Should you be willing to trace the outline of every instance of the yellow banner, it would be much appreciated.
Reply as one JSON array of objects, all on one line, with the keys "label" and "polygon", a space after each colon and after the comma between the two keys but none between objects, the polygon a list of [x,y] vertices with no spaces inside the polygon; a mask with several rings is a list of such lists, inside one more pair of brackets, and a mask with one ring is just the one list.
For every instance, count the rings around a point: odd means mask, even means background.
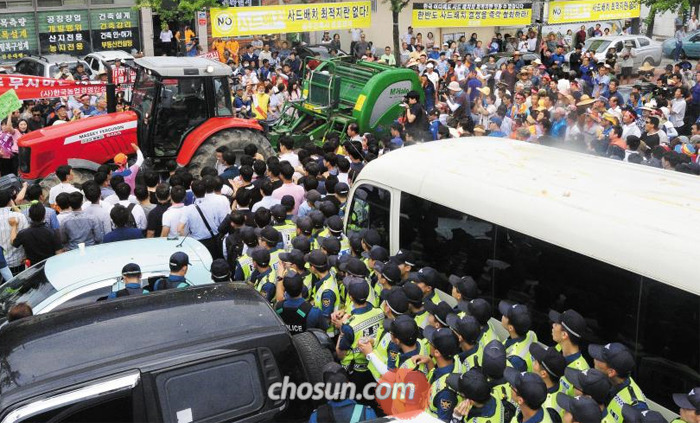
[{"label": "yellow banner", "polygon": [[531,3],[414,3],[412,13],[412,26],[417,28],[424,27],[481,27],[504,26],[526,26],[531,24],[532,16]]},{"label": "yellow banner", "polygon": [[210,9],[212,32],[213,38],[260,34],[287,33],[346,29],[371,27],[371,1],[359,1],[356,2],[304,4],[273,6],[247,7],[214,8]]},{"label": "yellow banner", "polygon": [[549,3],[548,24],[555,24],[626,19],[635,18],[640,17],[640,4],[639,0],[616,0],[612,1],[598,0],[576,0],[574,1],[553,1]]}]

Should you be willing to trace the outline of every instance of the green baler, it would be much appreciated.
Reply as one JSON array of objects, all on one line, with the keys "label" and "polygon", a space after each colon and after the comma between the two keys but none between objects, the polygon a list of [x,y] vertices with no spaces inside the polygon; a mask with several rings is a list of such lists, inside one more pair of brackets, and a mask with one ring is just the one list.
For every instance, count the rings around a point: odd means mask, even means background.
[{"label": "green baler", "polygon": [[348,125],[354,122],[358,124],[361,133],[367,132],[374,133],[379,136],[388,132],[390,126],[404,111],[400,104],[407,93],[412,90],[423,94],[417,74],[409,69],[392,67],[380,63],[359,61],[355,63],[349,55],[322,61],[314,70],[306,74],[303,81],[303,101],[289,102],[285,105],[281,117],[270,129],[268,137],[274,147],[280,136],[289,135],[293,137],[297,146],[311,140],[318,143],[322,142],[329,133],[335,132],[340,135],[341,140],[345,138]]}]

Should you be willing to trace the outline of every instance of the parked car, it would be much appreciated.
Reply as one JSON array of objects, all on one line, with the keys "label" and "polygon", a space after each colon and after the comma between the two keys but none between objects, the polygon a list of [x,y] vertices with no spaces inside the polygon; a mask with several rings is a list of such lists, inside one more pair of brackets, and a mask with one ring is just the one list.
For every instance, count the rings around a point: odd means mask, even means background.
[{"label": "parked car", "polygon": [[111,66],[117,59],[130,66],[134,65],[134,57],[130,54],[121,50],[110,50],[108,51],[99,51],[88,54],[83,59],[94,72],[98,73],[102,71],[106,71],[103,62],[107,62]]},{"label": "parked car", "polygon": [[182,251],[188,254],[191,265],[186,276],[187,283],[194,285],[211,283],[210,270],[212,259],[207,249],[200,243],[192,238],[178,239],[153,238],[102,244],[85,248],[84,252],[73,250],[50,258],[34,265],[0,286],[0,320],[5,320],[7,312],[12,305],[22,302],[28,303],[33,309],[34,314],[42,314],[50,311],[91,304],[124,287],[121,276],[122,267],[129,262],[138,263],[142,270],[142,286],[147,289],[152,289],[156,280],[169,274],[169,257],[173,252]]},{"label": "parked car", "polygon": [[[295,51],[302,62],[306,57],[313,56],[318,53],[321,59],[328,59],[332,57],[330,53],[331,47],[330,45],[319,44],[317,45],[299,45],[294,47]],[[337,55],[342,56],[349,55],[345,51],[339,50]]]},{"label": "parked car", "polygon": [[96,74],[88,65],[85,61],[69,55],[48,55],[46,56],[28,56],[19,60],[15,66],[14,73],[41,77],[54,78],[59,72],[59,64],[64,63],[68,64],[70,71],[74,71],[78,63],[82,63],[86,71],[91,77]]},{"label": "parked car", "polygon": [[[513,57],[513,53],[509,52],[501,52],[497,53],[492,53],[486,56],[482,62],[482,64],[488,62],[488,58],[492,56],[496,58],[496,69],[499,69],[502,64],[511,61]],[[539,58],[538,54],[527,52],[521,55],[525,65],[530,65],[531,62]]]},{"label": "parked car", "polygon": [[0,386],[0,422],[80,422],[84,421],[117,422],[228,422],[307,421],[316,401],[269,399],[268,387],[288,377],[293,384],[322,382],[322,367],[333,360],[330,340],[323,331],[311,331],[292,336],[264,298],[251,287],[238,283],[225,283],[185,289],[174,289],[136,297],[126,297],[81,308],[54,312],[50,318],[35,316],[12,322],[0,329]]},{"label": "parked car", "polygon": [[[606,55],[611,47],[615,47],[617,54],[623,49],[626,42],[632,42],[635,55],[633,67],[635,70],[642,66],[644,62],[648,62],[654,66],[660,64],[662,56],[662,48],[660,43],[645,36],[637,35],[618,35],[614,36],[606,36],[589,38],[584,42],[583,52],[592,51],[598,61],[604,61]],[[564,57],[568,63],[570,53]]]},{"label": "parked car", "polygon": [[[695,31],[685,36],[682,41],[683,43],[681,52],[681,56],[687,58],[700,58],[700,31]],[[672,58],[676,47],[676,42],[675,38],[669,38],[662,43],[663,56],[666,57]]]}]

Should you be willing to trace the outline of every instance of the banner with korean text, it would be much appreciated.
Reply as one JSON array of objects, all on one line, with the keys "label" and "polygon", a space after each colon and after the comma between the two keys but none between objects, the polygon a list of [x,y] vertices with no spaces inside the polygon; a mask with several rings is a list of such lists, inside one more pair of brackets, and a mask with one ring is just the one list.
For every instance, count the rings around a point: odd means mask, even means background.
[{"label": "banner with korean text", "polygon": [[548,23],[553,24],[615,20],[636,18],[640,17],[640,0],[575,0],[573,1],[555,1],[549,2],[548,17]]},{"label": "banner with korean text", "polygon": [[40,77],[19,75],[0,75],[0,95],[10,90],[14,90],[19,100],[23,100],[60,97],[69,96],[79,96],[83,94],[98,95],[102,94],[106,92],[106,85],[95,82],[83,82]]},{"label": "banner with korean text", "polygon": [[413,3],[412,18],[412,26],[417,28],[424,27],[481,27],[504,26],[526,26],[532,24],[532,3]]},{"label": "banner with korean text", "polygon": [[326,3],[249,7],[211,8],[210,15],[213,38],[261,34],[288,33],[357,28],[368,28],[371,23],[371,1],[358,1],[356,2]]}]

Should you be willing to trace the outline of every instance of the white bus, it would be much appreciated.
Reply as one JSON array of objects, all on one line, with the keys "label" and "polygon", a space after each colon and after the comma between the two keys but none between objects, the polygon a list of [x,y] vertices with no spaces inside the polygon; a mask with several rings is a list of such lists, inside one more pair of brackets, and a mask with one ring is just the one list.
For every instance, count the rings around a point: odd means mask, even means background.
[{"label": "white bus", "polygon": [[533,315],[534,329],[543,343],[551,344],[551,324],[546,316],[549,310],[577,309],[588,321],[590,343],[624,342],[635,355],[637,366],[634,376],[655,409],[677,411],[670,394],[687,391],[700,384],[700,283],[700,262],[695,257],[700,249],[700,181],[699,177],[510,140],[481,137],[427,143],[396,150],[366,165],[352,187],[346,213],[347,231],[374,228],[381,234],[384,245],[394,254],[400,247],[416,252],[419,267],[432,266],[444,274],[471,275],[478,283],[482,296],[492,301],[494,313],[501,298],[527,304]]}]

